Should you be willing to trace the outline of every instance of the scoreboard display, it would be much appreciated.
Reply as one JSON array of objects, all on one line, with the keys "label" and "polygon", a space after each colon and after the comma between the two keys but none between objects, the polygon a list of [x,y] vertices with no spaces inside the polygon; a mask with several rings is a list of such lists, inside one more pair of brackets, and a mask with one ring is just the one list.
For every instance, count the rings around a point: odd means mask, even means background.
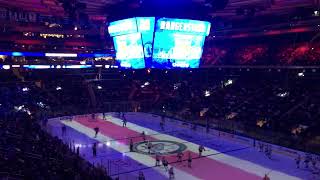
[{"label": "scoreboard display", "polygon": [[117,36],[114,37],[114,43],[116,51],[116,57],[119,62],[120,67],[138,69],[143,68],[145,67],[144,58],[143,48],[142,44],[141,35],[140,33],[132,33],[134,34],[129,34]]},{"label": "scoreboard display", "polygon": [[209,22],[183,19],[179,19],[161,18],[157,19],[153,17],[138,17],[112,22],[108,28],[109,34],[113,37],[117,61],[120,67],[137,69],[144,68],[163,68],[167,69],[174,68],[198,68],[202,54],[205,39],[209,34],[211,25]]}]

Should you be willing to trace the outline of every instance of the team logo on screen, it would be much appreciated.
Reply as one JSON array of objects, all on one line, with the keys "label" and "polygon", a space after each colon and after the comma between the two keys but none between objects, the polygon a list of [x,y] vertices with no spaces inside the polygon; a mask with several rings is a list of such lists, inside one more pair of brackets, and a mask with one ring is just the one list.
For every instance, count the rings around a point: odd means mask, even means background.
[{"label": "team logo on screen", "polygon": [[146,42],[148,43],[144,44],[144,47],[145,57],[147,57],[147,58],[152,56],[152,43],[150,42]]},{"label": "team logo on screen", "polygon": [[205,37],[209,35],[211,25],[210,22],[185,19],[159,18],[151,17],[136,17],[133,18],[110,22],[108,29],[111,37],[113,37],[115,50],[116,50],[116,60],[122,68],[128,68],[139,69],[147,67],[158,68],[198,68],[199,66],[202,55]]},{"label": "team logo on screen", "polygon": [[172,141],[161,140],[158,140],[154,141],[149,141],[151,144],[150,154],[149,151],[148,146],[148,141],[139,142],[135,144],[133,148],[135,152],[136,152],[144,154],[149,154],[155,155],[153,154],[165,155],[174,154],[180,152],[181,152],[187,149],[187,146],[181,143],[176,142]]}]

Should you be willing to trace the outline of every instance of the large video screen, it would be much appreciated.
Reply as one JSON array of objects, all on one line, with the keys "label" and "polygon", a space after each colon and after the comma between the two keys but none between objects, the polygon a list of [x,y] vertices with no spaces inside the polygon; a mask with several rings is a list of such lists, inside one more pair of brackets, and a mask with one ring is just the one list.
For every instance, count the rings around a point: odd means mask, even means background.
[{"label": "large video screen", "polygon": [[112,36],[117,36],[127,34],[134,33],[138,32],[137,27],[136,18],[129,18],[131,19],[127,19],[111,22],[108,27],[108,31],[111,37]]},{"label": "large video screen", "polygon": [[120,67],[138,69],[145,68],[144,55],[141,37],[141,33],[135,33],[131,34],[128,34],[114,37],[114,43],[116,52],[116,56],[117,62],[119,62]]},{"label": "large video screen", "polygon": [[182,19],[160,18],[156,22],[153,52],[152,67],[157,68],[198,68],[202,54],[205,37],[209,34],[211,25],[209,22],[199,21],[194,20]]},{"label": "large video screen", "polygon": [[145,58],[152,58],[152,53],[153,39],[153,35],[155,23],[155,18],[153,17],[137,17],[136,20],[137,22],[138,32],[140,32],[142,36],[142,41],[144,49],[144,54]]},{"label": "large video screen", "polygon": [[164,32],[162,31],[177,32],[191,34],[201,35],[205,36],[209,35],[210,31],[211,25],[210,23],[205,21],[201,21],[185,19],[177,19],[165,18],[161,18],[157,20],[156,25],[156,32]]},{"label": "large video screen", "polygon": [[152,62],[154,68],[198,68],[199,66],[203,50],[202,48],[205,40],[205,36],[200,35],[186,34],[182,33],[162,32],[156,32],[155,36],[153,54],[153,64]]},{"label": "large video screen", "polygon": [[158,18],[152,17],[137,17],[133,18],[111,22],[108,28],[109,34],[114,38],[114,42],[116,53],[116,59],[120,66],[126,68],[158,68],[198,68],[202,54],[205,37],[209,34],[211,25],[209,22],[185,19]]}]

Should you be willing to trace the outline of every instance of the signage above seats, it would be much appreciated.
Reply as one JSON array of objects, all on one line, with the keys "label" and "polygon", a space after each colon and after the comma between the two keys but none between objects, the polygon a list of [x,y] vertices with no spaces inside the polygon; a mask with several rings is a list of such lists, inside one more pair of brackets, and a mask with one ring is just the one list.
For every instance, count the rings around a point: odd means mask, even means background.
[{"label": "signage above seats", "polygon": [[156,31],[172,31],[177,32],[194,34],[205,35],[205,36],[209,35],[211,25],[209,22],[193,20],[183,19],[174,19],[166,18],[162,18],[157,21]]}]

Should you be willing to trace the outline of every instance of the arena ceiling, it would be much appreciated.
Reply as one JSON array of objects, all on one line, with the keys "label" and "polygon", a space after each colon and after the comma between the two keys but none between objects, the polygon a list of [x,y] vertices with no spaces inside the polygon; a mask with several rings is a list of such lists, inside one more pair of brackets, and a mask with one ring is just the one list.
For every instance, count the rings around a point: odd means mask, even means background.
[{"label": "arena ceiling", "polygon": [[[198,5],[204,7],[208,7],[209,11],[208,13],[212,16],[219,16],[227,18],[241,18],[241,11],[248,9],[250,12],[250,9],[255,9],[253,14],[257,16],[268,15],[287,15],[294,12],[299,8],[302,8],[311,10],[319,8],[319,0],[229,0],[225,8],[220,10],[215,11],[213,8],[211,12],[209,7],[220,3],[224,0],[170,0],[170,4],[174,4],[171,2],[177,2],[177,4],[190,4],[190,2],[188,1],[192,1],[193,5]],[[63,15],[65,10],[64,11],[63,1],[71,3],[76,1],[85,5],[84,12],[90,15],[97,16],[106,16],[109,12],[113,12],[113,8],[119,8],[125,5],[132,9],[140,7],[142,2],[149,0],[79,0],[13,0],[0,0],[0,6],[19,9],[29,11],[33,11],[46,13],[54,15]],[[167,0],[162,0],[161,4],[166,1]],[[165,9],[162,11],[166,11]],[[151,2],[154,3],[155,1]]]},{"label": "arena ceiling", "polygon": [[[245,9],[249,10],[254,8],[255,10],[254,14],[258,16],[269,15],[287,15],[295,12],[300,8],[308,9],[311,10],[316,9],[317,2],[319,6],[319,0],[231,0],[227,1],[225,8],[216,11],[213,7],[210,12],[210,3],[212,7],[213,5],[222,3],[223,4],[222,0],[212,0],[210,2],[207,0],[192,0],[193,4],[191,5],[198,5],[204,7],[208,7],[208,13],[212,16],[219,16],[227,18],[242,18],[238,14],[240,9],[246,10]],[[79,1],[88,5],[86,10],[88,14],[96,14],[97,12],[101,12],[108,13],[108,7],[112,7],[117,4],[126,3],[130,4],[132,8],[139,7],[139,2],[135,1],[115,0],[79,0]],[[183,3],[185,4],[188,0],[184,0],[181,4]],[[176,0],[171,0],[171,2],[174,1]]]},{"label": "arena ceiling", "polygon": [[308,21],[313,18],[314,11],[320,9],[320,0],[0,0],[0,7],[20,10],[37,12],[54,16],[68,16],[71,12],[75,11],[89,16],[90,19],[100,19],[113,20],[119,18],[138,16],[150,15],[160,16],[168,14],[172,16],[178,16],[197,19],[205,19],[213,22],[220,23],[224,26],[231,28],[246,27],[260,25],[270,25],[280,23],[290,23],[297,20],[301,23],[303,21]]}]

